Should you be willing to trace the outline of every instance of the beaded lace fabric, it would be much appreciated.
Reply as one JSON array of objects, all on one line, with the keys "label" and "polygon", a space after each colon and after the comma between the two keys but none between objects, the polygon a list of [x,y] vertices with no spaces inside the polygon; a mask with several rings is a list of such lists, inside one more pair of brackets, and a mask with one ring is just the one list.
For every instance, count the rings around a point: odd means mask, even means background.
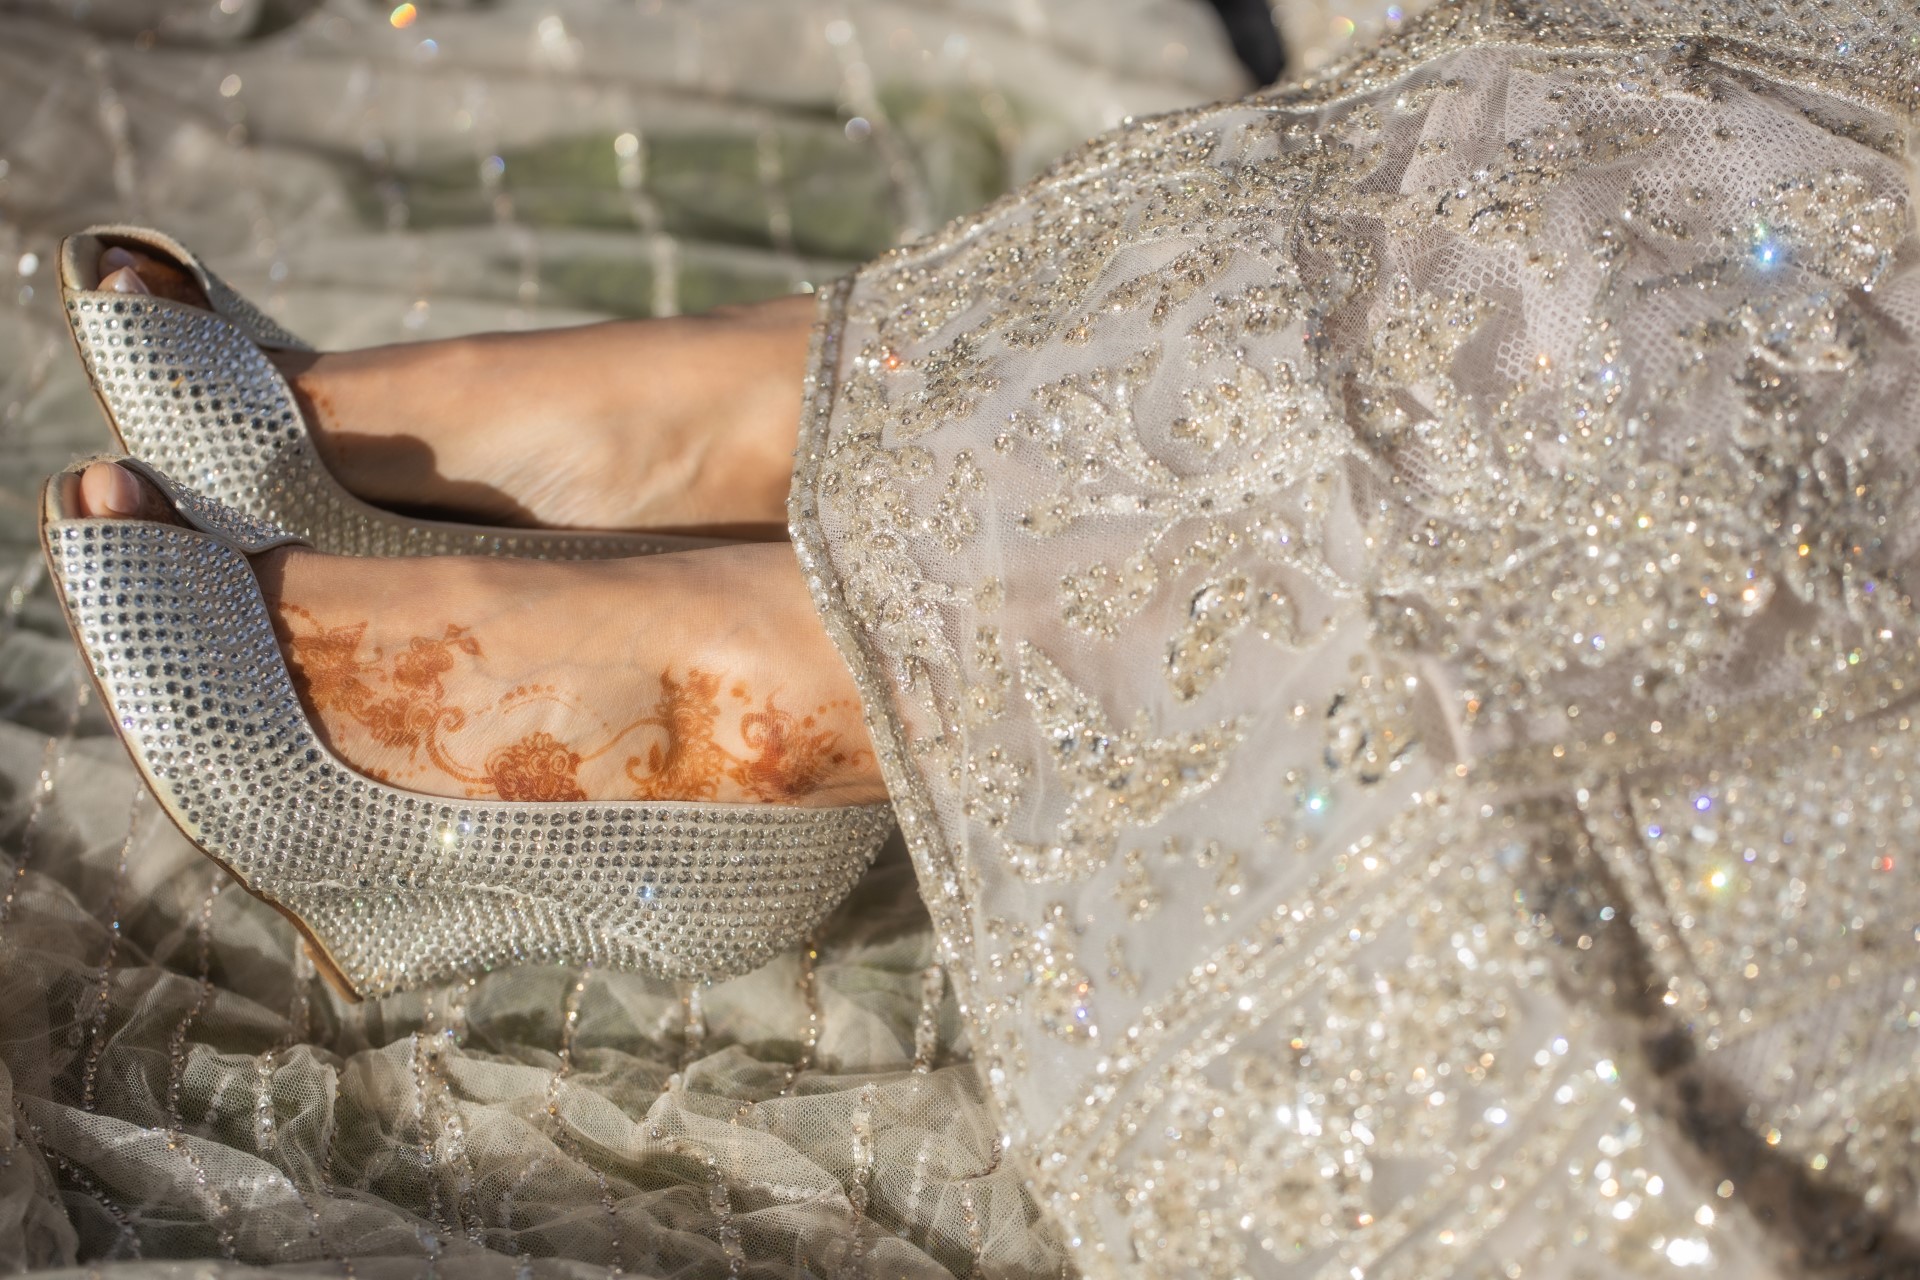
[{"label": "beaded lace fabric", "polygon": [[864,687],[887,775],[990,1092],[1039,1198],[1085,1275],[1344,1277],[1910,1276],[1920,1269],[1920,743],[1914,727],[1920,539],[1920,249],[1912,211],[1920,17],[1913,5],[1765,0],[1621,3],[1447,6],[1301,88],[1138,123],[1097,140],[1017,195],[864,269],[828,299],[793,515],[822,609]]}]

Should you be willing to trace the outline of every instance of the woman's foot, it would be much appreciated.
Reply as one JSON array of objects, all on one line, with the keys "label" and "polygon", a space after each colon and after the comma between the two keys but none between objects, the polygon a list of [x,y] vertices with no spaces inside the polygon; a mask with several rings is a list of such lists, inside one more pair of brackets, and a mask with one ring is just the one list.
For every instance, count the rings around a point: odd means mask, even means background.
[{"label": "woman's foot", "polygon": [[[511,526],[781,536],[814,302],[800,295],[693,317],[613,322],[519,334],[492,334],[332,353],[270,352],[295,389],[321,459],[345,488],[374,506]],[[191,275],[164,259],[114,246],[101,253],[99,288],[208,305]]]},{"label": "woman's foot", "polygon": [[[298,692],[314,724],[335,753],[363,774],[432,795],[520,800],[690,800],[845,805],[886,799],[855,689],[812,608],[801,572],[789,545],[759,544],[609,561],[560,563],[467,557],[360,560],[286,547],[252,557]],[[79,510],[94,517],[178,521],[162,496],[125,468],[99,462],[80,477]]]}]

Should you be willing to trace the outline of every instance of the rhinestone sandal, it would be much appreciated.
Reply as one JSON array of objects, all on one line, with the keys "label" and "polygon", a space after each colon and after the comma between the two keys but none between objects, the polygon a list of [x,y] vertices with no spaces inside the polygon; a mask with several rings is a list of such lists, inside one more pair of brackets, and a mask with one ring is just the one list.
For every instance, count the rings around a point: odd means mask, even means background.
[{"label": "rhinestone sandal", "polygon": [[76,517],[81,463],[53,477],[44,489],[41,538],[60,602],[115,726],[152,794],[189,841],[299,928],[320,969],[343,994],[358,999],[516,963],[604,964],[684,979],[719,979],[748,971],[804,937],[850,892],[893,827],[888,805],[823,808],[684,802],[469,802],[401,790],[357,774],[323,744],[299,703],[247,554],[304,540],[173,484],[158,470],[134,460],[109,459],[143,475],[171,500],[186,527],[139,520]]},{"label": "rhinestone sandal", "polygon": [[[291,531],[324,552],[364,556],[470,554],[552,559],[600,559],[719,545],[724,539],[647,534],[528,530],[418,519],[383,510],[352,496],[324,465],[290,384],[264,352],[312,349],[262,314],[177,242],[160,232],[128,226],[98,226],[64,240],[58,271],[67,322],[94,391],[122,448],[244,514]],[[155,296],[101,291],[96,286],[97,264],[104,249],[119,246],[174,262],[195,280],[209,303],[208,310]]]}]

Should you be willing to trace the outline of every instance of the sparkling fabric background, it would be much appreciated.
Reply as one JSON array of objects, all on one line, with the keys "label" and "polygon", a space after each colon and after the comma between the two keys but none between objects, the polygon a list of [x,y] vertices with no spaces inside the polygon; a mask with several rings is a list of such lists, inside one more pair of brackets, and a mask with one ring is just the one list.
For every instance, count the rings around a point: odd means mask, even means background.
[{"label": "sparkling fabric background", "polygon": [[[110,445],[58,319],[52,256],[61,233],[109,217],[165,226],[309,341],[346,346],[625,314],[664,314],[811,286],[994,195],[1121,116],[1231,95],[1243,86],[1205,7],[1180,0],[746,0],[376,5],[292,0],[15,0],[0,14],[0,869],[0,1270],[74,1266],[108,1276],[358,1275],[1050,1275],[1065,1269],[996,1134],[905,857],[890,854],[811,947],[741,981],[699,991],[615,973],[522,969],[447,989],[348,1008],[317,981],[288,926],[186,846],[145,797],[89,695],[43,581],[33,518],[40,478],[78,453]],[[1368,25],[1310,4],[1283,17],[1304,63]]]}]

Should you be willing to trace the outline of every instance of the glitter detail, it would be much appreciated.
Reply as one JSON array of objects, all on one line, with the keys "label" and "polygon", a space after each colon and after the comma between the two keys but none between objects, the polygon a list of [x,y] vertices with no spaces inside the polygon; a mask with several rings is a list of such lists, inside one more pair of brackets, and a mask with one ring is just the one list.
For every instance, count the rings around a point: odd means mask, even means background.
[{"label": "glitter detail", "polygon": [[324,748],[301,710],[250,567],[235,545],[197,530],[132,521],[60,520],[48,526],[49,560],[66,608],[111,712],[153,794],[190,838],[252,891],[299,920],[359,994],[371,996],[512,963],[609,964],[681,978],[715,979],[748,971],[805,936],[851,890],[892,826],[886,806],[828,808],[675,802],[478,803],[407,792],[355,774]]},{"label": "glitter detail", "polygon": [[[1920,31],[1911,5],[1596,3],[1451,3],[1309,83],[1129,125],[1082,148],[1022,192],[869,266],[823,300],[789,522],[819,608],[854,674],[982,1073],[1037,1196],[1086,1275],[1636,1276],[1801,1274],[1801,1259],[1864,1274],[1911,1266],[1915,1061],[1915,733],[1914,334],[1920,325],[1910,186]],[[959,350],[984,376],[962,417],[896,425]]]},{"label": "glitter detail", "polygon": [[332,476],[317,451],[292,388],[265,351],[311,349],[262,314],[177,243],[157,232],[131,227],[98,227],[69,242],[65,252],[74,271],[97,236],[138,241],[184,264],[207,296],[211,311],[162,298],[64,287],[66,317],[93,384],[125,449],[254,520],[285,528],[325,552],[360,556],[479,555],[561,560],[613,558],[715,545],[712,539],[640,534],[514,529],[411,518],[386,511],[355,498]]}]

